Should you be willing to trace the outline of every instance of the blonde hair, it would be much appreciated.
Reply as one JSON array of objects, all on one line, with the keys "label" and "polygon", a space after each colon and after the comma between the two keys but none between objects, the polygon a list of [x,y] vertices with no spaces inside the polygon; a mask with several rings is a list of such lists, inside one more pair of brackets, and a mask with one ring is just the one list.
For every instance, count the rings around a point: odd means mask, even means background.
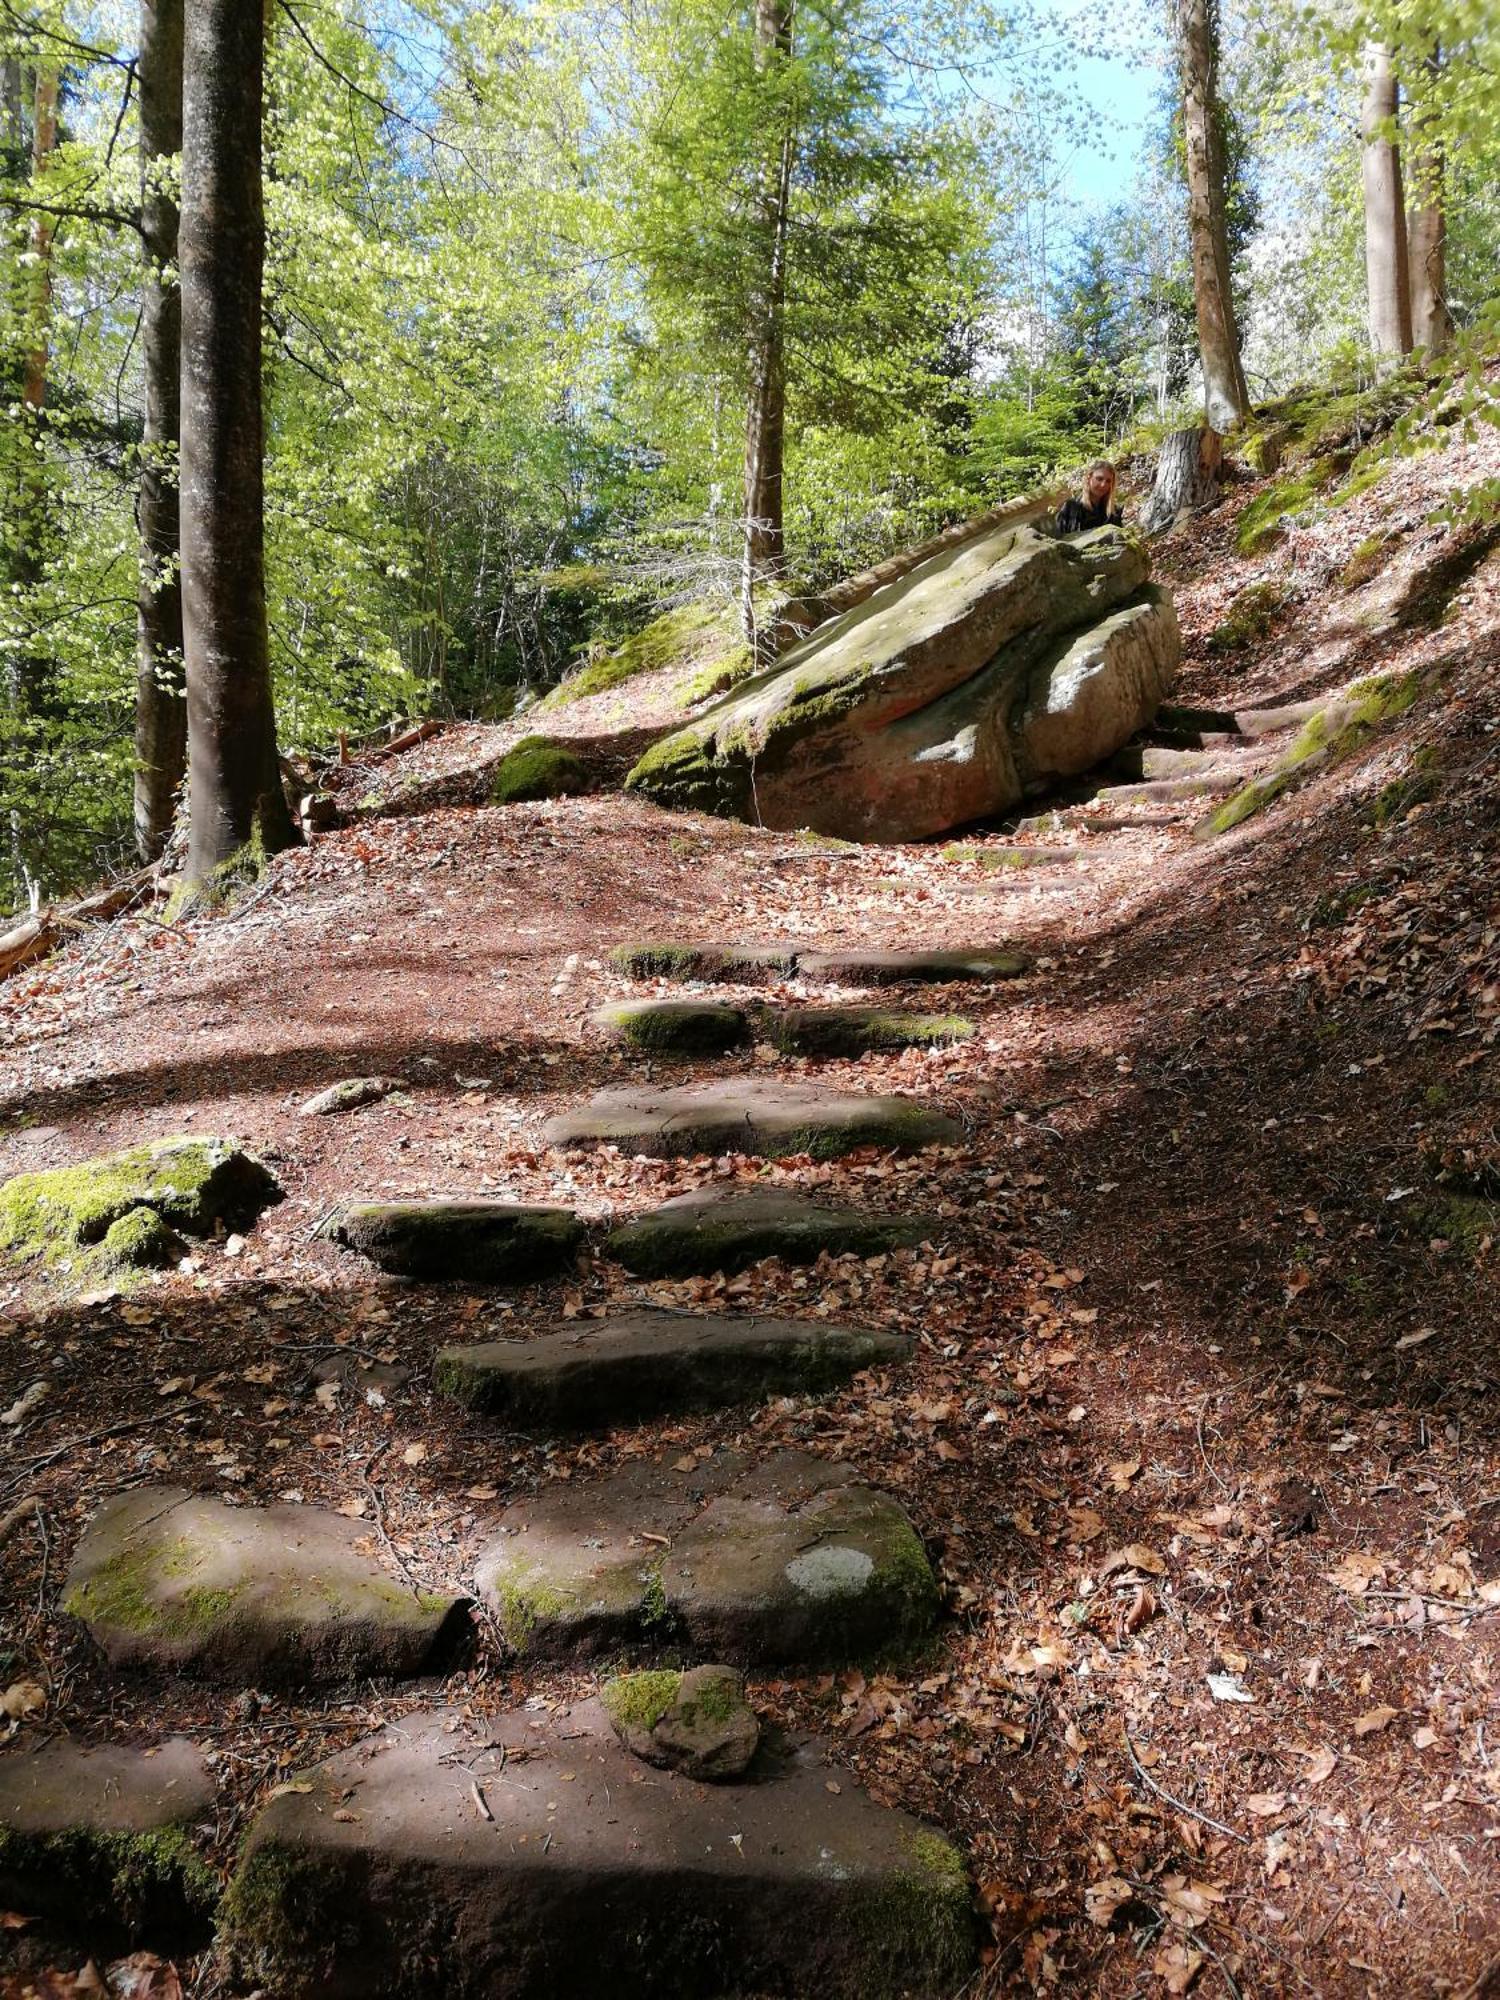
[{"label": "blonde hair", "polygon": [[1117,482],[1117,472],[1113,463],[1101,458],[1092,462],[1085,472],[1083,498],[1088,499],[1088,491],[1095,473],[1103,471],[1109,475],[1110,495],[1112,499]]}]

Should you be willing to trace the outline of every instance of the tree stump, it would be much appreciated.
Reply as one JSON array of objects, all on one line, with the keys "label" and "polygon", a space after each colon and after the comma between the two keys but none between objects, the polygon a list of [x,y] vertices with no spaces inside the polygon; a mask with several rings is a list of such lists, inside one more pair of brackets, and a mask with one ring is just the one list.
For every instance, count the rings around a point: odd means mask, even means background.
[{"label": "tree stump", "polygon": [[1163,531],[1184,514],[1216,505],[1221,496],[1220,469],[1223,442],[1218,432],[1204,425],[1172,432],[1161,444],[1154,486],[1140,518],[1141,531],[1149,535]]}]

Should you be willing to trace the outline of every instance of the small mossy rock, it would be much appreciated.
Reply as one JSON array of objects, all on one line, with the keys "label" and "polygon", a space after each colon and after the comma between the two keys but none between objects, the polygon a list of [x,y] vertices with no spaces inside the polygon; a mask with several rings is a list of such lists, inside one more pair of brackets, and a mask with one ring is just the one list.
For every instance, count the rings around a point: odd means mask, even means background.
[{"label": "small mossy rock", "polygon": [[901,1335],[829,1324],[743,1315],[690,1315],[646,1310],[597,1320],[566,1322],[532,1337],[445,1348],[435,1357],[434,1380],[440,1392],[518,1427],[554,1429],[606,1428],[668,1411],[723,1406],[780,1393],[817,1393],[837,1386],[865,1367],[908,1360],[912,1345]]},{"label": "small mossy rock", "polygon": [[112,1267],[128,1269],[160,1269],[172,1266],[186,1254],[186,1244],[153,1208],[138,1207],[111,1224],[103,1237],[101,1247],[103,1259]]},{"label": "small mossy rock", "polygon": [[40,1257],[52,1263],[103,1241],[113,1226],[139,1209],[150,1209],[171,1227],[198,1236],[210,1235],[220,1223],[232,1229],[248,1228],[265,1208],[283,1197],[270,1170],[231,1140],[178,1137],[154,1142],[69,1167],[24,1173],[0,1186],[0,1249],[18,1261]]},{"label": "small mossy rock", "polygon": [[299,1115],[305,1117],[338,1115],[384,1099],[402,1087],[399,1079],[381,1075],[345,1079],[326,1088],[303,1103]]},{"label": "small mossy rock", "polygon": [[85,1625],[112,1665],[183,1672],[207,1680],[243,1685],[341,1682],[374,1675],[408,1676],[425,1671],[456,1638],[464,1618],[462,1600],[443,1594],[418,1594],[391,1576],[357,1546],[368,1532],[358,1521],[297,1504],[245,1509],[174,1487],[139,1487],[106,1501],[85,1530],[68,1576],[62,1609]]},{"label": "small mossy rock", "polygon": [[902,1217],[818,1204],[792,1192],[775,1189],[699,1190],[674,1198],[618,1227],[606,1240],[605,1251],[635,1274],[652,1278],[738,1272],[771,1256],[791,1264],[813,1264],[821,1254],[871,1256],[936,1237],[942,1227],[936,1218],[918,1215]]},{"label": "small mossy rock", "polygon": [[414,1279],[522,1283],[550,1277],[571,1261],[584,1240],[584,1225],[572,1211],[558,1207],[529,1206],[484,1199],[437,1199],[353,1204],[335,1219],[330,1232],[335,1241],[362,1254],[388,1273]]},{"label": "small mossy rock", "polygon": [[491,788],[491,803],[498,805],[536,802],[584,793],[591,789],[590,773],[567,743],[536,734],[522,739],[497,765]]},{"label": "small mossy rock", "polygon": [[610,964],[631,978],[711,982],[752,983],[789,975],[796,967],[800,947],[792,945],[749,945],[656,941],[618,945],[608,953]]},{"label": "small mossy rock", "polygon": [[579,1659],[646,1644],[673,1644],[686,1654],[746,1664],[867,1659],[912,1648],[928,1633],[939,1609],[936,1583],[920,1541],[898,1502],[861,1483],[851,1467],[797,1453],[780,1453],[756,1466],[738,1453],[720,1451],[685,1473],[674,1466],[632,1465],[601,1480],[573,1482],[507,1508],[478,1569],[478,1584],[512,1650],[525,1657]]},{"label": "small mossy rock", "polygon": [[218,1882],[195,1850],[190,1828],[214,1817],[215,1795],[203,1758],[191,1743],[176,1737],[145,1751],[56,1738],[35,1748],[24,1740],[0,1755],[0,1906],[25,1917],[62,1923],[70,1941],[192,1949],[206,1942]]},{"label": "small mossy rock", "polygon": [[613,1146],[637,1155],[666,1158],[736,1153],[773,1159],[808,1154],[817,1159],[838,1158],[863,1147],[908,1151],[962,1143],[963,1129],[959,1122],[910,1098],[834,1092],[809,1085],[774,1085],[752,1077],[743,1083],[724,1082],[662,1091],[623,1089],[602,1091],[577,1111],[553,1117],[543,1129],[547,1145],[562,1148]]},{"label": "small mossy rock", "polygon": [[975,865],[984,871],[1019,871],[1076,865],[1082,856],[1074,849],[1010,845],[974,840],[950,843],[941,850],[941,858],[946,862]]},{"label": "small mossy rock", "polygon": [[608,1680],[601,1692],[601,1703],[622,1744],[634,1755],[656,1767],[680,1771],[684,1776],[701,1781],[722,1782],[742,1776],[754,1759],[760,1738],[759,1721],[745,1697],[743,1676],[735,1669],[719,1665],[701,1665],[679,1673],[645,1671]]},{"label": "small mossy rock", "polygon": [[975,1024],[965,1017],[850,1006],[767,1011],[763,1018],[767,1038],[784,1052],[811,1056],[853,1057],[872,1052],[951,1045],[973,1037]]},{"label": "small mossy rock", "polygon": [[301,1773],[255,1819],[224,1902],[222,1939],[241,1977],[287,2000],[408,2000],[416,1992],[506,2000],[592,1994],[643,1996],[818,1995],[820,2000],[949,2000],[976,1963],[972,1894],[962,1858],[946,1839],[907,1814],[875,1804],[847,1771],[833,1790],[827,1748],[815,1739],[762,1749],[755,1784],[721,1789],[666,1771],[647,1783],[596,1700],[550,1714],[525,1709],[479,1719],[458,1708],[414,1717]]},{"label": "small mossy rock", "polygon": [[1142,545],[1109,527],[1064,542],[1012,523],[945,547],[809,637],[640,758],[626,785],[665,806],[709,811],[779,830],[802,829],[857,840],[918,840],[1007,810],[1055,781],[1099,762],[1148,721],[1168,691],[1181,650],[1170,596],[1147,586],[1149,563]]},{"label": "small mossy rock", "polygon": [[1023,953],[1008,949],[969,949],[921,951],[855,949],[806,953],[799,958],[798,973],[809,979],[849,985],[926,984],[962,983],[994,984],[1025,976],[1031,969],[1031,960]]},{"label": "small mossy rock", "polygon": [[744,1010],[723,1003],[660,1000],[606,1005],[595,1013],[595,1022],[631,1046],[652,1053],[690,1055],[721,1053],[745,1041],[749,1025]]}]

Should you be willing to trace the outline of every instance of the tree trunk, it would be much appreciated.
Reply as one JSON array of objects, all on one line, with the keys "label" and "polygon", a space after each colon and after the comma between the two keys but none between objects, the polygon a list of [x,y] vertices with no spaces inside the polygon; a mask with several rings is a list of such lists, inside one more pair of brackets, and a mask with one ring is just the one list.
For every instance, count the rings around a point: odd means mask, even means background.
[{"label": "tree trunk", "polygon": [[1172,433],[1161,444],[1153,489],[1139,520],[1142,532],[1150,536],[1171,526],[1181,515],[1216,504],[1221,497],[1219,474],[1222,445],[1218,433],[1211,428],[1194,427]]},{"label": "tree trunk", "polygon": [[1226,171],[1219,128],[1216,33],[1211,0],[1177,0],[1193,284],[1207,416],[1210,428],[1221,432],[1248,413],[1249,405],[1232,290],[1226,214]]},{"label": "tree trunk", "polygon": [[183,671],[183,624],[179,548],[178,448],[181,377],[181,292],[175,280],[164,275],[177,262],[179,210],[167,180],[170,162],[182,148],[183,0],[141,0],[138,68],[144,257],[141,339],[144,380],[144,422],[137,503],[140,575],[138,589],[134,817],[137,846],[143,860],[156,860],[165,847],[186,765],[187,717]]},{"label": "tree trunk", "polygon": [[[1411,202],[1407,230],[1412,339],[1414,346],[1431,354],[1447,347],[1453,329],[1446,296],[1446,209],[1444,145],[1430,97],[1419,98],[1412,122]],[[1441,66],[1441,52],[1434,50],[1425,66],[1429,84],[1435,83]]]},{"label": "tree trunk", "polygon": [[185,35],[183,183],[179,244],[182,279],[182,577],[190,768],[190,832],[187,881],[196,884],[257,838],[269,853],[293,844],[297,837],[280,780],[269,669],[264,577],[263,436],[260,341],[264,243],[262,184],[263,10],[243,0],[190,0]]},{"label": "tree trunk", "polygon": [[[784,561],[783,492],[785,425],[785,322],[787,243],[794,140],[788,113],[776,159],[765,168],[758,208],[758,246],[764,260],[752,298],[749,343],[749,387],[743,484],[745,521],[742,570],[742,622],[747,643],[756,645],[753,593],[756,583],[779,574]],[[756,0],[756,64],[764,75],[789,58],[792,45],[792,0]]]},{"label": "tree trunk", "polygon": [[1394,132],[1398,109],[1398,87],[1387,47],[1371,41],[1365,46],[1365,93],[1362,110],[1363,184],[1369,327],[1372,348],[1377,356],[1393,360],[1410,352],[1412,345],[1411,304],[1407,260],[1407,241],[1400,155]]}]

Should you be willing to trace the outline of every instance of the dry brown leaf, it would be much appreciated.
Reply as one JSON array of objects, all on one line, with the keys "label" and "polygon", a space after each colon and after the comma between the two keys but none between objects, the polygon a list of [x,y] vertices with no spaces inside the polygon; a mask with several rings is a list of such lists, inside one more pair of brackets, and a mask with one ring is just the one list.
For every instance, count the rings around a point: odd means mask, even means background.
[{"label": "dry brown leaf", "polygon": [[1117,1875],[1112,1875],[1090,1885],[1085,1894],[1085,1908],[1089,1920],[1100,1928],[1108,1928],[1119,1909],[1132,1898],[1134,1893],[1129,1883]]},{"label": "dry brown leaf", "polygon": [[1338,1754],[1326,1745],[1313,1750],[1296,1749],[1293,1754],[1307,1760],[1309,1765],[1303,1781],[1310,1786],[1320,1785],[1329,1777],[1338,1764]]},{"label": "dry brown leaf", "polygon": [[19,1720],[45,1708],[47,1697],[44,1689],[33,1681],[24,1680],[11,1684],[0,1696],[0,1712],[12,1720]]},{"label": "dry brown leaf", "polygon": [[1356,1736],[1361,1737],[1384,1730],[1400,1711],[1388,1705],[1379,1705],[1363,1714],[1355,1720],[1353,1727]]},{"label": "dry brown leaf", "polygon": [[1249,1794],[1245,1801],[1246,1808],[1253,1816],[1271,1818],[1278,1816],[1285,1808],[1287,1793],[1279,1791]]},{"label": "dry brown leaf", "polygon": [[1353,1595],[1362,1596],[1377,1578],[1383,1578],[1386,1566],[1382,1558],[1356,1551],[1350,1551],[1343,1556],[1333,1571],[1326,1573],[1325,1580]]},{"label": "dry brown leaf", "polygon": [[1164,1576],[1168,1568],[1165,1559],[1147,1545],[1134,1541],[1110,1554],[1101,1566],[1100,1577],[1105,1578],[1122,1568],[1129,1568],[1154,1576]]}]

